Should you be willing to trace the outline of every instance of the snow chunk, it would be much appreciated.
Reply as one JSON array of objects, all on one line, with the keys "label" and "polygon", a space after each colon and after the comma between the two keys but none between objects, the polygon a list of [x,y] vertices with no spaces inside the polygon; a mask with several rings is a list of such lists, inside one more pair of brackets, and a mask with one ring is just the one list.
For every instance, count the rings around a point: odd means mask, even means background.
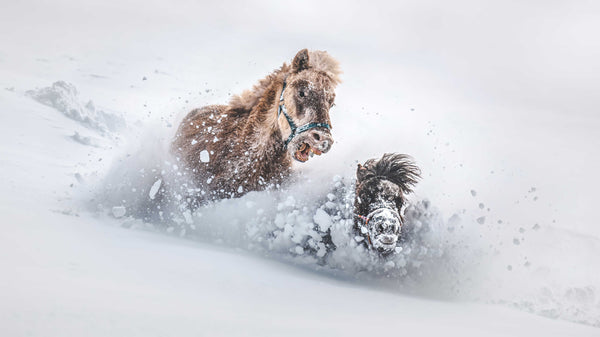
[{"label": "snow chunk", "polygon": [[63,114],[67,117],[76,121],[84,126],[98,131],[103,134],[118,131],[125,128],[126,124],[125,119],[120,115],[103,111],[96,108],[92,101],[88,101],[85,105],[79,100],[77,88],[72,84],[62,81],[57,81],[52,84],[52,86],[34,90],[28,90],[25,94],[40,103],[55,109]]},{"label": "snow chunk", "polygon": [[200,161],[204,163],[208,163],[210,160],[210,155],[208,151],[206,150],[202,150],[200,154]]},{"label": "snow chunk", "polygon": [[291,196],[288,196],[284,203],[284,206],[290,207],[294,207],[296,203],[296,201],[294,197],[290,195]]},{"label": "snow chunk", "polygon": [[150,199],[154,199],[162,183],[162,179],[158,179],[152,186],[149,192],[149,195]]},{"label": "snow chunk", "polygon": [[183,212],[184,219],[187,224],[193,224],[192,216],[190,210]]},{"label": "snow chunk", "polygon": [[119,218],[123,217],[126,213],[126,208],[123,206],[114,206],[112,209],[112,213],[115,218]]},{"label": "snow chunk", "polygon": [[318,209],[313,217],[313,221],[318,225],[321,231],[326,231],[331,227],[332,223],[330,216],[322,209]]},{"label": "snow chunk", "polygon": [[80,135],[76,130],[75,132],[70,138],[79,143],[83,145],[98,147],[99,147],[98,142],[91,138],[92,137],[84,136]]}]

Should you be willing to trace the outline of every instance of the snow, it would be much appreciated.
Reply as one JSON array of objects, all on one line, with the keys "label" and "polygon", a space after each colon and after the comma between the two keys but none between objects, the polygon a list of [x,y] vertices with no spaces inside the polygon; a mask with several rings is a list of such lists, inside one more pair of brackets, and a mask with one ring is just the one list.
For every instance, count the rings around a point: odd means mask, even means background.
[{"label": "snow", "polygon": [[320,230],[324,232],[328,230],[331,227],[332,223],[330,218],[328,214],[322,209],[318,209],[315,214],[313,218],[313,221],[318,225]]},{"label": "snow", "polygon": [[42,104],[49,106],[63,113],[68,117],[77,121],[88,127],[103,132],[113,132],[123,128],[125,124],[124,119],[120,116],[95,109],[94,103],[90,100],[85,105],[80,102],[78,96],[78,92],[74,85],[63,81],[57,81],[50,87],[27,91],[26,94]]},{"label": "snow", "polygon": [[113,207],[112,208],[112,213],[114,217],[119,218],[123,217],[126,213],[126,208],[123,206],[115,206]]},{"label": "snow", "polygon": [[[467,3],[345,4],[321,2],[296,5],[260,2],[253,9],[236,2],[225,12],[219,4],[155,2],[89,3],[61,0],[53,2],[7,2],[0,14],[0,29],[14,33],[0,35],[0,174],[3,178],[0,196],[3,232],[0,242],[0,334],[10,336],[296,335],[313,336],[389,334],[487,336],[597,336],[600,323],[600,232],[597,225],[598,149],[598,57],[596,4],[487,4],[475,8]],[[179,173],[179,162],[163,155],[182,115],[195,107],[226,102],[232,93],[240,93],[304,47],[327,50],[340,60],[345,74],[331,115],[335,142],[331,152],[301,165],[298,182],[279,191],[255,193],[206,206],[195,212],[180,211],[177,225],[140,221],[128,212],[135,203],[155,201],[159,189]],[[406,215],[420,235],[398,248],[392,259],[382,262],[372,258],[347,231],[355,164],[390,151],[410,153],[424,172]],[[327,227],[339,249],[328,255],[320,236]],[[331,12],[336,12],[336,25],[331,25]],[[102,192],[115,191],[109,199]]]},{"label": "snow", "polygon": [[154,199],[160,188],[162,183],[162,179],[158,179],[158,180],[154,182],[149,191],[148,195],[150,199]]},{"label": "snow", "polygon": [[206,163],[210,161],[210,155],[208,151],[206,150],[202,150],[200,153],[200,161],[204,163]]}]

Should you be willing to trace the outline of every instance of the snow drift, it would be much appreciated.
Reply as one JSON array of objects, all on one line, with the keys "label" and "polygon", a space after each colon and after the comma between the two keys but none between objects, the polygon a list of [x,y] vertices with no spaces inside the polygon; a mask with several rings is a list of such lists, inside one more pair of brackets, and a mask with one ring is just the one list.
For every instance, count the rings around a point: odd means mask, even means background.
[{"label": "snow drift", "polygon": [[[185,195],[193,185],[167,150],[170,130],[157,131],[153,126],[136,146],[118,159],[108,173],[92,190],[91,202],[86,204],[94,210],[119,219],[122,227],[155,231],[192,240],[226,246],[301,266],[318,273],[382,288],[401,293],[408,293],[435,299],[474,301],[507,305],[544,316],[599,326],[600,302],[597,276],[585,274],[574,275],[569,265],[557,265],[554,261],[565,259],[557,248],[551,246],[578,245],[580,255],[595,254],[599,248],[597,239],[573,234],[561,229],[537,224],[516,227],[499,220],[492,222],[486,215],[474,217],[464,208],[446,216],[426,199],[409,196],[410,204],[405,211],[406,223],[395,254],[385,258],[365,249],[352,231],[354,192],[354,174],[342,176],[329,170],[308,173],[301,171],[287,185],[262,192],[252,192],[240,198],[217,201],[196,209],[190,209]],[[478,202],[475,210],[485,211],[486,205]],[[156,197],[160,192],[169,195],[159,201]],[[476,199],[478,191],[470,190],[471,196]],[[535,187],[528,192],[535,195]]]}]

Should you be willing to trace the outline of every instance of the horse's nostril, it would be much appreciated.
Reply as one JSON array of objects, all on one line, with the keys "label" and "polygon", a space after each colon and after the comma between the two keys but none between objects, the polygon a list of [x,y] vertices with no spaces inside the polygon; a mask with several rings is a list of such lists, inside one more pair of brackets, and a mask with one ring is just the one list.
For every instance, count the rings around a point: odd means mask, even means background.
[{"label": "horse's nostril", "polygon": [[320,141],[321,137],[319,134],[320,133],[314,132],[311,134],[315,141]]},{"label": "horse's nostril", "polygon": [[392,235],[384,235],[380,240],[382,243],[387,244],[392,244],[396,242],[396,237]]}]

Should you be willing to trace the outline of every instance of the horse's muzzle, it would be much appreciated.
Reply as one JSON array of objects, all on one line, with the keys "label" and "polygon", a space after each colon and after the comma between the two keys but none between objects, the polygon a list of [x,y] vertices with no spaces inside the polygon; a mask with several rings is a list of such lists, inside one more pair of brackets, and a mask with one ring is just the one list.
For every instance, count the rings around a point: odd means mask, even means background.
[{"label": "horse's muzzle", "polygon": [[318,150],[323,153],[325,153],[329,151],[333,143],[334,142],[330,132],[327,130],[322,130],[316,129],[310,131],[309,135],[310,145],[314,148]]},{"label": "horse's muzzle", "polygon": [[398,236],[397,235],[389,234],[384,234],[380,235],[380,242],[385,245],[392,245],[396,243],[398,238]]}]

